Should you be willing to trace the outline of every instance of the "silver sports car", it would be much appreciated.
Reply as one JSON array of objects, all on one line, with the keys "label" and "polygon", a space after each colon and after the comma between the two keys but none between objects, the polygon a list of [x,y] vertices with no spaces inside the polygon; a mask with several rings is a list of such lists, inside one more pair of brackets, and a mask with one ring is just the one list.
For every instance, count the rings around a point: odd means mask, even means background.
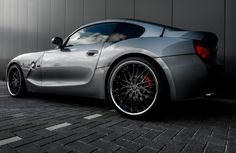
[{"label": "silver sports car", "polygon": [[158,108],[160,102],[168,98],[171,100],[178,100],[202,94],[206,88],[209,77],[211,72],[217,65],[216,59],[217,45],[218,40],[215,34],[208,32],[203,32],[189,31],[154,23],[128,19],[115,19],[91,23],[81,27],[75,31],[63,40],[57,36],[51,40],[57,47],[53,50],[23,54],[10,61],[7,68],[7,84],[8,90],[11,96],[16,97],[22,96],[27,92],[34,92],[58,94],[68,94],[102,99],[106,99],[112,103],[118,111],[124,115],[131,117],[142,117],[154,111]]}]

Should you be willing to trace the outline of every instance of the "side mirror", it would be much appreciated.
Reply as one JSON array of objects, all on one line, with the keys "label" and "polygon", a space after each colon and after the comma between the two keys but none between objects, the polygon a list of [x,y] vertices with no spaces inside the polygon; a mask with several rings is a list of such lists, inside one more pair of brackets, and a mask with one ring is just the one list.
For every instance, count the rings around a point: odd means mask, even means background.
[{"label": "side mirror", "polygon": [[63,42],[62,38],[58,37],[54,37],[54,39],[53,37],[51,41],[52,43],[53,44],[57,46],[60,48],[62,48],[63,44]]}]

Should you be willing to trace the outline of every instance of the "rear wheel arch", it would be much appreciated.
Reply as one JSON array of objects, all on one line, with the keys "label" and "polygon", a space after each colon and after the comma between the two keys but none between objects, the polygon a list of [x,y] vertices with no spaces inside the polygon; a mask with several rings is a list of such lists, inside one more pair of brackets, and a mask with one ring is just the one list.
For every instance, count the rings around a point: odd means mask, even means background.
[{"label": "rear wheel arch", "polygon": [[169,100],[170,98],[170,86],[166,75],[163,69],[160,64],[151,57],[144,54],[138,53],[132,53],[124,55],[120,57],[119,57],[115,60],[113,62],[110,66],[107,72],[105,80],[105,95],[106,99],[108,98],[107,91],[107,85],[109,76],[115,66],[121,61],[127,58],[134,57],[138,57],[143,58],[151,62],[158,70],[161,74],[161,76],[160,74],[162,82],[164,89],[164,95],[163,95],[165,99]]}]

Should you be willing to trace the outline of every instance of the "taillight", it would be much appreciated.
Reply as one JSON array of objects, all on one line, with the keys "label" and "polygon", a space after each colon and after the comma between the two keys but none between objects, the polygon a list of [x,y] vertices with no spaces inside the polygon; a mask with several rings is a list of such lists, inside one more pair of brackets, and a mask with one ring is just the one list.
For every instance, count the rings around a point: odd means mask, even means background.
[{"label": "taillight", "polygon": [[195,48],[198,55],[200,55],[200,57],[204,59],[208,57],[210,54],[210,49],[204,46],[199,42],[196,42],[195,44]]}]

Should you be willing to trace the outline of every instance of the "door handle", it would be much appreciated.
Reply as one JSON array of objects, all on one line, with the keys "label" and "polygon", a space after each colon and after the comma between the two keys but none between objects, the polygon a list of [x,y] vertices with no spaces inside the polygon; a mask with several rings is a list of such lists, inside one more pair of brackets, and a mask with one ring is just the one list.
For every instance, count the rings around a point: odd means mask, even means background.
[{"label": "door handle", "polygon": [[92,56],[96,54],[98,54],[99,51],[97,50],[89,50],[87,53],[88,56]]}]

